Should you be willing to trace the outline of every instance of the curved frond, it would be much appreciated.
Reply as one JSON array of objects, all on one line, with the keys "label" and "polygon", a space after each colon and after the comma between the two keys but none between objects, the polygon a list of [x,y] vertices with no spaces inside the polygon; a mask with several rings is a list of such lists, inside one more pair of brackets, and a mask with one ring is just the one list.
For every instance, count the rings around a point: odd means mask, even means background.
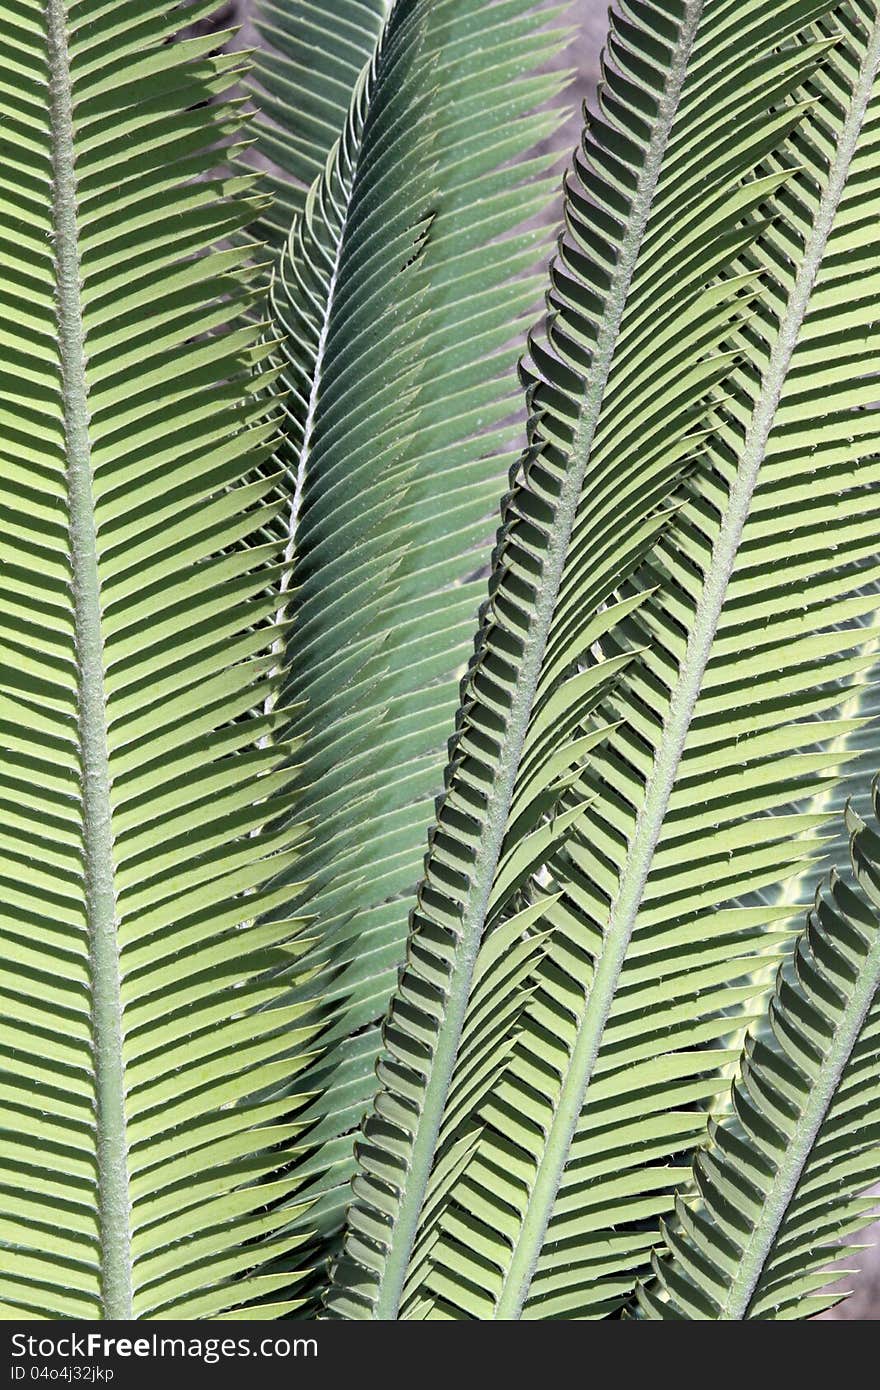
[{"label": "curved frond", "polygon": [[[236,56],[216,56],[217,38],[170,43],[187,12],[165,0],[21,0],[4,10],[0,118],[9,141],[2,179],[2,364],[0,682],[0,934],[0,1175],[0,1296],[10,1316],[44,1318],[209,1318],[276,1301],[289,1308],[297,1276],[286,1152],[296,1132],[291,1101],[278,1091],[297,1065],[311,1026],[293,991],[302,925],[283,916],[273,880],[295,861],[297,832],[277,827],[290,816],[288,745],[258,746],[282,716],[255,713],[270,692],[281,547],[242,547],[272,518],[271,481],[260,472],[275,443],[278,424],[264,398],[267,379],[244,255],[227,244],[262,205],[247,180],[222,172],[240,118],[228,93],[241,74]],[[281,1252],[294,1270],[263,1277],[267,1262]]]},{"label": "curved frond", "polygon": [[314,843],[296,870],[316,886],[297,907],[317,922],[310,991],[324,1008],[323,1055],[301,1084],[316,1095],[305,1114],[316,1149],[302,1160],[310,1197],[321,1199],[308,1216],[325,1249],[341,1227],[353,1165],[353,1135],[374,1094],[380,1025],[404,958],[409,905],[420,873],[427,827],[440,790],[461,672],[469,656],[500,482],[513,464],[511,417],[516,409],[515,343],[540,292],[531,271],[543,234],[520,227],[541,209],[552,192],[551,153],[524,159],[533,142],[554,132],[560,113],[538,110],[560,90],[559,72],[533,72],[560,49],[562,34],[537,22],[533,0],[440,0],[396,5],[374,60],[359,82],[346,129],[292,232],[273,287],[276,318],[285,337],[283,381],[289,391],[283,461],[290,504],[284,518],[292,570],[288,604],[295,621],[283,651],[285,702],[296,710],[289,731],[305,751],[298,780],[299,814],[315,827]]},{"label": "curved frond", "polygon": [[[819,268],[833,276],[830,236],[849,234],[848,200],[867,196],[851,165],[871,150],[866,104],[875,65],[876,27],[846,4],[830,27],[823,4],[664,1],[623,7],[612,23],[602,100],[568,190],[568,235],[554,270],[549,345],[534,344],[532,445],[507,503],[486,615],[464,691],[458,733],[415,917],[409,958],[387,1029],[382,1091],[364,1128],[347,1245],[330,1306],[341,1317],[588,1317],[605,1315],[629,1295],[684,1172],[675,1157],[701,1137],[693,1106],[720,1090],[729,1010],[749,997],[770,914],[728,908],[744,891],[792,876],[816,848],[816,818],[781,814],[834,770],[828,746],[847,726],[832,718],[809,727],[816,754],[794,755],[817,701],[833,711],[848,649],[865,636],[851,621],[872,608],[858,564],[839,564],[835,545],[855,522],[846,508],[810,545],[810,596],[793,620],[791,586],[766,584],[775,539],[761,505],[813,457],[786,433],[800,417],[793,355],[822,315]],[[514,972],[518,1007],[492,1027],[511,965],[535,931],[550,936],[532,973]],[[538,914],[503,952],[487,997],[480,963],[513,912]],[[836,427],[835,403],[811,397],[811,441]],[[657,511],[693,458],[698,425],[702,458],[682,481],[675,515]],[[790,666],[787,686],[767,674]]]},{"label": "curved frond", "polygon": [[877,831],[878,792],[875,784],[871,827],[850,809],[845,822],[852,839],[853,888],[834,874],[819,891],[791,963],[782,969],[769,1010],[769,1030],[748,1041],[741,1074],[734,1083],[732,1116],[712,1130],[710,1146],[695,1159],[694,1176],[698,1197],[678,1200],[676,1218],[664,1232],[669,1254],[655,1261],[656,1282],[638,1290],[642,1311],[648,1318],[702,1320],[787,1320],[809,1318],[840,1299],[824,1291],[839,1274],[830,1268],[844,1253],[839,1240],[857,1234],[874,1219],[877,1199],[863,1195],[880,1173],[880,917],[880,836]]}]

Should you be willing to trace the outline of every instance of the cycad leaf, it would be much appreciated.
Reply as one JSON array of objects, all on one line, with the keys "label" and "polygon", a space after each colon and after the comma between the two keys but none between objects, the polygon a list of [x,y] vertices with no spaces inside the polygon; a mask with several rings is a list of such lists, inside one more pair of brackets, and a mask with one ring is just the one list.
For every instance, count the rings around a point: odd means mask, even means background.
[{"label": "cycad leaf", "polygon": [[[8,143],[2,191],[2,603],[0,900],[2,904],[0,1135],[3,1199],[0,1296],[14,1317],[189,1318],[218,1315],[264,1298],[260,1267],[282,1252],[296,1263],[285,1152],[294,1134],[290,1099],[276,1099],[310,1030],[302,1004],[292,999],[301,924],[284,919],[249,925],[279,901],[269,882],[295,858],[296,833],[273,826],[290,815],[288,747],[257,747],[281,717],[250,717],[269,693],[280,548],[241,546],[272,517],[263,467],[278,430],[262,391],[260,328],[240,326],[253,301],[240,252],[211,249],[237,232],[261,206],[244,182],[214,172],[239,121],[227,94],[241,74],[237,58],[211,56],[217,39],[170,43],[186,13],[165,1],[19,0],[0,19],[6,66],[0,112]],[[284,1301],[298,1276],[292,1271],[280,1283]]]},{"label": "cycad leaf", "polygon": [[[828,9],[818,4],[670,3],[628,6],[612,24],[605,92],[568,194],[569,234],[554,272],[549,350],[534,346],[533,443],[506,509],[486,617],[464,693],[452,765],[416,913],[409,962],[387,1026],[383,1088],[365,1128],[349,1238],[330,1305],[335,1316],[597,1317],[624,1299],[653,1241],[642,1225],[669,1208],[682,1171],[671,1160],[699,1136],[689,1109],[719,1089],[727,1011],[744,1000],[769,915],[716,911],[747,888],[790,876],[814,848],[813,821],[745,821],[758,810],[784,807],[831,769],[831,755],[792,759],[789,726],[812,682],[804,676],[790,707],[778,704],[765,659],[731,668],[749,642],[785,640],[788,602],[751,612],[735,564],[750,564],[753,550],[742,535],[781,381],[806,306],[772,278],[776,232],[751,216],[764,203],[772,219],[801,195],[790,172],[801,145],[784,140],[804,110],[798,90],[829,46],[824,29],[800,30]],[[474,1076],[463,1064],[480,1037],[468,1029],[473,968],[510,900],[495,888],[525,836],[541,834],[528,810],[547,787],[542,767],[572,739],[570,768],[577,774],[576,740],[608,729],[575,778],[561,778],[555,811],[542,803],[539,817],[572,815],[567,831],[533,847],[550,855],[525,899],[551,892],[542,923],[554,931],[545,962],[523,986],[515,1054],[506,1074],[460,1097]],[[656,510],[686,463],[706,399],[729,365],[718,347],[766,341],[783,343],[764,382],[746,357],[713,409],[705,459],[681,494],[690,500],[631,585],[625,583],[663,520]],[[832,554],[813,566],[830,602],[791,627],[810,633],[851,614],[838,597]],[[758,279],[769,281],[760,330],[730,328]],[[743,750],[729,710],[744,701],[761,738]],[[826,207],[840,202],[839,165],[818,170]],[[602,1157],[618,1134],[617,1174],[600,1188]],[[625,1125],[647,1112],[651,1125],[648,1149]],[[849,633],[826,642],[828,683]],[[828,741],[842,732],[835,722],[812,733]],[[434,1151],[439,1134],[462,1163]],[[802,639],[796,665],[817,657]],[[801,175],[815,201],[816,169]],[[457,1131],[446,1123],[451,1106],[460,1108]],[[846,572],[840,591],[859,587]],[[594,1185],[596,1208],[582,1207]]]},{"label": "cycad leaf", "polygon": [[[856,459],[857,498],[851,508],[847,494],[814,518],[802,481],[822,458],[845,446],[850,417],[827,395],[827,414],[789,419],[784,408],[796,391],[798,355],[819,318],[824,275],[834,275],[833,237],[847,222],[847,196],[863,198],[859,152],[871,149],[871,122],[862,105],[873,81],[875,33],[845,6],[825,33],[847,25],[828,63],[829,82],[849,72],[851,106],[841,113],[836,98],[828,103],[843,128],[830,143],[842,164],[815,158],[808,180],[825,194],[803,193],[797,178],[778,194],[784,213],[757,248],[770,294],[758,307],[759,336],[746,327],[748,359],[759,366],[731,378],[731,399],[708,442],[714,470],[695,477],[697,507],[670,528],[634,589],[658,591],[635,615],[629,640],[651,645],[602,712],[616,727],[584,780],[585,790],[598,792],[557,876],[574,880],[578,915],[563,922],[571,1000],[594,960],[598,963],[572,1057],[581,1052],[583,1104],[567,1078],[557,1094],[551,1086],[548,1152],[560,1159],[566,1094],[573,1137],[523,1311],[523,1316],[596,1316],[609,1312],[625,1281],[595,1277],[605,1235],[620,1228],[626,1207],[618,1202],[602,1229],[601,1205],[578,1226],[575,1203],[590,1193],[634,1101],[613,1089],[644,1075],[626,1068],[644,1058],[654,1032],[656,1050],[694,1046],[706,1038],[713,1007],[734,1005],[738,988],[748,1009],[748,952],[705,988],[700,967],[717,929],[717,908],[790,875],[809,845],[810,821],[767,815],[828,784],[827,773],[847,755],[838,748],[859,725],[823,717],[841,707],[840,679],[851,680],[870,636],[857,621],[875,610],[868,546],[857,541],[873,469],[869,458]],[[804,229],[803,265],[819,271],[813,296],[809,276],[801,275],[802,303],[780,266],[780,240],[795,237]],[[801,583],[778,537],[780,524],[803,536],[813,534],[809,580]],[[811,124],[830,117],[811,114],[780,164],[823,147]],[[526,1288],[527,1226],[505,1277],[500,1308],[510,1287]],[[681,1091],[666,1095],[652,1083],[641,1095],[648,1114],[700,1096]],[[692,965],[669,954],[684,911],[690,918]],[[633,1184],[633,1216],[647,1217],[655,1175],[649,1167],[640,1193]],[[790,585],[768,586],[766,576],[784,550]],[[846,360],[837,371],[840,388],[860,385]],[[750,456],[757,482],[750,501],[742,470]],[[786,336],[798,344],[788,380],[784,364]],[[744,531],[724,560],[724,541],[736,540],[736,493]],[[610,947],[628,914],[632,937],[618,937],[618,964]],[[524,1051],[546,1056],[545,1028]],[[848,136],[857,147],[854,171],[846,168]],[[643,1165],[632,1147],[617,1168]],[[720,604],[712,645],[711,602]],[[537,1171],[536,1192],[547,1173],[546,1157]],[[590,1027],[595,1053],[583,1058]],[[687,711],[688,675],[696,703]]]},{"label": "cycad leaf", "polygon": [[293,567],[290,594],[291,634],[284,651],[284,700],[297,711],[289,732],[302,742],[299,814],[315,827],[314,841],[296,870],[316,887],[296,908],[316,919],[311,994],[324,1000],[323,1056],[301,1083],[315,1097],[304,1114],[315,1149],[302,1161],[310,1197],[321,1199],[308,1216],[323,1242],[338,1233],[349,1194],[355,1130],[373,1097],[382,1018],[403,961],[410,898],[420,874],[426,832],[442,777],[461,673],[469,656],[481,585],[474,577],[488,558],[492,511],[514,457],[510,448],[516,389],[514,340],[540,293],[530,273],[541,233],[516,229],[540,210],[550,193],[549,155],[522,161],[532,142],[554,131],[559,112],[529,113],[559,91],[559,73],[534,76],[533,66],[557,53],[561,33],[537,24],[533,0],[397,4],[376,55],[359,83],[346,128],[291,235],[273,289],[278,324],[285,337],[284,382],[290,393],[282,459],[290,503],[284,519]]},{"label": "cycad leaf", "polygon": [[253,22],[260,40],[248,86],[259,109],[257,152],[271,166],[265,177],[275,197],[260,219],[260,228],[272,242],[280,245],[287,237],[293,217],[303,212],[308,191],[323,171],[328,156],[347,123],[352,96],[366,66],[372,61],[378,40],[393,5],[393,0],[255,0]]},{"label": "cycad leaf", "polygon": [[[860,816],[869,817],[871,813],[871,779],[880,762],[880,683],[878,679],[878,633],[870,611],[863,620],[866,629],[862,648],[849,664],[849,674],[857,679],[848,699],[839,712],[852,725],[837,741],[837,751],[845,767],[845,774],[799,808],[828,818],[828,835],[823,858],[838,866],[842,877],[849,879],[849,836],[846,830],[845,810],[850,804]],[[788,905],[794,916],[802,905],[812,901],[825,876],[823,861],[812,861],[792,883],[755,895],[755,900],[769,903],[773,907]],[[867,483],[871,469],[878,477],[878,460],[874,458],[863,462]],[[875,581],[865,587],[866,594],[879,589]]]},{"label": "cycad leaf", "polygon": [[835,1276],[828,1268],[844,1254],[838,1240],[856,1234],[872,1221],[877,1202],[863,1195],[880,1173],[880,916],[880,837],[877,832],[878,799],[875,785],[872,826],[851,810],[847,813],[855,888],[833,874],[819,892],[790,964],[782,968],[769,1011],[769,1029],[748,1041],[740,1075],[734,1083],[733,1114],[713,1131],[710,1146],[695,1159],[694,1175],[699,1197],[678,1202],[677,1218],[665,1233],[669,1254],[655,1261],[656,1281],[639,1291],[641,1309],[649,1318],[701,1320],[789,1320],[809,1317],[833,1302],[824,1291]]}]

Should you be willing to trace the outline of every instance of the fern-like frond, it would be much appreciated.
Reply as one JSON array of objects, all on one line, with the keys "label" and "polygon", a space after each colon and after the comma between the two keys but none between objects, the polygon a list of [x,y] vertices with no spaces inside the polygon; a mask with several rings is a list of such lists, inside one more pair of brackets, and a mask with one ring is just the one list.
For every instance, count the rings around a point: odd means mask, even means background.
[{"label": "fern-like frond", "polygon": [[553,57],[562,42],[558,29],[537,26],[533,0],[441,0],[396,5],[374,60],[362,76],[345,132],[293,229],[273,289],[277,322],[285,337],[283,380],[289,391],[283,461],[290,504],[285,518],[292,569],[289,603],[296,620],[284,650],[284,701],[297,711],[289,732],[303,743],[298,813],[315,827],[314,840],[298,868],[316,887],[297,907],[317,922],[311,991],[324,1007],[323,1054],[301,1084],[316,1096],[305,1113],[316,1148],[302,1163],[310,1197],[322,1198],[307,1218],[325,1244],[341,1227],[353,1167],[353,1134],[372,1100],[382,1018],[403,961],[410,900],[419,877],[427,827],[440,790],[461,675],[469,655],[482,586],[476,576],[489,557],[493,509],[513,461],[511,417],[516,409],[515,343],[541,291],[532,271],[541,231],[517,229],[549,199],[551,154],[523,160],[532,143],[556,129],[558,111],[530,114],[559,91],[559,72],[535,75],[533,66]]},{"label": "fern-like frond", "polygon": [[272,204],[261,213],[260,228],[274,244],[281,245],[287,238],[293,217],[302,213],[310,187],[323,172],[328,157],[348,121],[352,96],[366,66],[372,61],[378,41],[393,5],[393,0],[256,0],[252,18],[260,41],[247,85],[259,110],[257,148],[262,166],[269,165],[264,177],[274,196]]},{"label": "fern-like frond", "polygon": [[[845,704],[840,707],[840,713],[851,726],[838,738],[836,746],[845,774],[797,809],[828,817],[828,836],[821,860],[809,863],[796,880],[756,895],[756,901],[765,901],[773,907],[787,905],[796,919],[802,916],[802,906],[812,901],[825,877],[824,860],[836,865],[842,877],[849,878],[849,836],[846,830],[845,809],[851,805],[863,818],[871,815],[871,780],[880,761],[880,638],[870,610],[862,620],[866,629],[862,648],[851,664],[851,674],[857,678]],[[876,457],[862,461],[866,476],[880,476],[880,463]],[[864,594],[880,592],[880,581],[874,579],[865,586]]]},{"label": "fern-like frond", "polygon": [[102,1319],[228,1317],[290,1307],[296,1273],[260,1277],[268,1259],[294,1250],[286,1153],[295,1133],[291,1101],[278,1089],[298,1067],[310,1025],[292,992],[302,928],[278,910],[291,894],[271,882],[294,861],[298,831],[277,828],[290,814],[288,746],[258,746],[282,718],[257,712],[270,691],[281,548],[241,546],[273,515],[262,470],[278,431],[263,390],[267,380],[244,255],[227,243],[263,206],[246,179],[221,171],[240,120],[229,91],[241,78],[239,58],[215,55],[218,38],[171,42],[189,11],[166,0],[17,0],[0,18],[0,119],[7,139],[2,176],[2,364],[0,676],[0,1035],[3,1057],[0,1079],[0,1297],[10,1317]]},{"label": "fern-like frond", "polygon": [[[466,685],[451,766],[416,911],[409,960],[387,1027],[383,1087],[364,1129],[347,1245],[329,1307],[337,1317],[601,1317],[627,1297],[684,1171],[674,1157],[697,1140],[703,1122],[692,1107],[719,1090],[728,1012],[755,990],[750,978],[771,916],[720,909],[745,890],[792,875],[815,848],[815,818],[768,817],[829,774],[836,759],[826,751],[795,758],[819,663],[827,688],[847,672],[834,661],[864,635],[825,629],[872,606],[850,594],[862,581],[836,561],[824,520],[809,561],[823,600],[792,621],[790,592],[752,581],[766,536],[760,519],[745,533],[759,479],[771,491],[777,479],[768,444],[814,285],[844,203],[874,58],[874,30],[844,14],[844,39],[828,58],[830,77],[807,81],[832,41],[823,4],[666,0],[623,8],[612,21],[604,93],[568,190],[568,236],[554,270],[549,346],[534,345],[532,446],[507,504],[486,616]],[[515,979],[520,1008],[493,1033],[493,1004],[505,999],[506,953],[485,983],[479,962],[514,911],[550,938],[537,969]],[[707,399],[723,377],[695,469],[647,562],[628,583],[664,520],[657,510],[690,458]],[[805,134],[786,136],[830,84],[836,91]],[[847,725],[810,725],[811,743],[833,740]],[[816,216],[776,230],[804,197]],[[749,305],[755,281],[763,281],[767,307]],[[789,668],[788,687],[767,675],[778,663]],[[823,133],[829,119],[845,131],[837,144]],[[803,144],[815,160],[798,175]],[[801,448],[789,468],[809,470]]]},{"label": "fern-like frond", "polygon": [[732,1116],[712,1131],[710,1144],[694,1161],[696,1196],[678,1199],[676,1218],[664,1232],[668,1253],[655,1260],[656,1280],[638,1291],[642,1311],[648,1318],[700,1320],[790,1320],[810,1317],[840,1299],[827,1286],[840,1275],[830,1269],[845,1254],[839,1240],[860,1233],[874,1218],[876,1199],[863,1195],[880,1174],[880,917],[880,836],[877,831],[878,793],[875,784],[870,827],[850,808],[846,818],[855,888],[834,874],[819,891],[791,963],[782,969],[769,1010],[769,1030],[747,1042],[741,1073],[734,1083]]}]

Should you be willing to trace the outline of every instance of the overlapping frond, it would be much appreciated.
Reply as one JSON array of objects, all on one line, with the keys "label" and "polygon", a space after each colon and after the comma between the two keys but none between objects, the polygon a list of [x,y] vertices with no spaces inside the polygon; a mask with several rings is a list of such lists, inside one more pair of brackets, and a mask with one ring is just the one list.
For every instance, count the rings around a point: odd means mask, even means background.
[{"label": "overlapping frond", "polygon": [[281,548],[241,546],[272,517],[263,469],[278,430],[265,396],[264,356],[243,254],[227,244],[262,205],[247,180],[222,173],[240,118],[228,91],[241,77],[236,56],[214,56],[216,38],[170,43],[189,11],[166,0],[19,0],[2,10],[0,116],[7,141],[0,180],[2,337],[0,684],[0,1039],[0,1296],[8,1317],[120,1318],[265,1316],[289,1306],[294,1275],[260,1278],[267,1259],[292,1248],[286,1151],[295,1132],[290,1099],[279,1089],[299,1064],[309,1025],[292,991],[302,927],[278,911],[291,892],[271,885],[297,852],[289,821],[289,747],[259,744],[282,717],[257,712],[270,691]]},{"label": "overlapping frond", "polygon": [[678,1199],[676,1216],[664,1232],[668,1252],[655,1260],[656,1280],[639,1290],[640,1307],[647,1318],[673,1320],[790,1320],[811,1317],[841,1297],[828,1291],[832,1265],[844,1255],[839,1240],[855,1235],[873,1220],[877,1200],[863,1194],[880,1173],[880,917],[880,837],[877,832],[878,793],[875,785],[870,826],[850,808],[845,821],[852,840],[853,888],[834,873],[819,891],[791,963],[782,969],[769,1011],[770,1030],[748,1042],[741,1072],[733,1086],[733,1115],[712,1131],[710,1144],[694,1161],[696,1195]]},{"label": "overlapping frond", "polygon": [[247,84],[259,111],[257,151],[274,198],[259,220],[262,232],[279,246],[287,239],[293,217],[302,213],[310,187],[323,172],[326,160],[348,121],[352,97],[365,68],[373,59],[376,47],[394,0],[255,0],[252,19],[260,40]]},{"label": "overlapping frond", "polygon": [[442,0],[396,6],[375,58],[359,83],[345,132],[293,231],[272,291],[279,328],[285,334],[286,438],[281,452],[290,504],[284,520],[293,568],[287,602],[296,619],[284,651],[284,701],[297,711],[289,731],[303,743],[298,814],[317,828],[298,870],[315,888],[296,908],[315,918],[317,943],[308,961],[325,1019],[322,1056],[301,1084],[315,1096],[304,1115],[315,1150],[302,1160],[310,1197],[322,1198],[307,1219],[324,1240],[339,1233],[353,1170],[353,1134],[374,1095],[380,1024],[404,957],[408,914],[442,777],[461,675],[469,655],[482,585],[475,577],[489,557],[493,510],[514,457],[509,420],[516,408],[516,342],[541,290],[531,272],[542,233],[516,230],[548,200],[552,155],[523,159],[533,142],[553,133],[558,111],[532,112],[559,92],[559,72],[533,73],[561,47],[560,31],[537,24],[533,0]]},{"label": "overlapping frond", "polygon": [[[828,58],[830,77],[811,76],[833,39],[822,4],[661,3],[625,5],[613,19],[603,95],[568,191],[568,233],[554,271],[549,346],[534,345],[532,445],[508,500],[485,619],[465,689],[453,757],[414,920],[410,956],[386,1032],[383,1088],[364,1130],[349,1236],[329,1306],[341,1317],[586,1317],[607,1314],[631,1292],[683,1170],[675,1157],[697,1141],[706,1121],[693,1109],[720,1089],[728,1011],[748,1000],[773,914],[726,907],[746,890],[793,875],[816,848],[816,817],[771,816],[829,777],[837,759],[823,746],[851,727],[833,717],[809,726],[816,753],[794,756],[813,706],[832,712],[863,629],[827,630],[873,606],[853,593],[864,581],[832,551],[851,523],[845,511],[807,547],[818,601],[792,619],[790,593],[751,580],[765,533],[750,518],[758,480],[772,491],[773,466],[762,472],[790,366],[832,226],[841,226],[854,145],[864,140],[864,85],[872,68],[874,32],[844,7],[844,40]],[[479,965],[512,911],[533,914],[490,973],[497,1017]],[[658,509],[693,455],[698,424],[703,456],[680,490],[684,508],[665,519]],[[802,196],[818,204],[812,225],[776,228]],[[793,671],[788,688],[772,676],[778,651]],[[805,134],[790,133],[829,87]],[[511,963],[527,949],[539,963],[524,974]],[[513,970],[517,1009],[506,1018],[508,971]],[[836,144],[823,133],[830,120],[845,132]],[[789,238],[789,261],[777,254],[778,237]],[[799,175],[802,144],[815,158]],[[810,469],[801,450],[789,468]],[[649,560],[638,567],[664,520]]]}]

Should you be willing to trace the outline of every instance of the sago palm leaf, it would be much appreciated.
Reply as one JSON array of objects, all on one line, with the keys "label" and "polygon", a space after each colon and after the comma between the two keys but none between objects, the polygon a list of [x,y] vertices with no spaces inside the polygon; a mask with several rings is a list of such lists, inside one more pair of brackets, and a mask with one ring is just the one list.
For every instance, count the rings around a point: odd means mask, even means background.
[{"label": "sago palm leaf", "polygon": [[[849,804],[864,818],[871,813],[871,779],[880,762],[880,682],[877,678],[880,671],[880,636],[870,613],[864,619],[866,630],[862,654],[854,665],[854,669],[861,668],[861,675],[845,705],[841,707],[841,714],[856,725],[840,737],[837,746],[845,762],[845,775],[806,804],[802,809],[828,816],[830,836],[824,848],[823,859],[839,866],[841,876],[848,878],[849,843],[844,812]],[[785,903],[792,907],[811,902],[826,874],[821,861],[813,861],[797,880],[763,896],[774,906]],[[880,461],[876,457],[863,461],[866,471],[873,469],[875,478],[880,478]],[[880,584],[876,581],[866,586],[866,593],[880,588]]]},{"label": "sago palm leaf", "polygon": [[260,219],[261,228],[274,243],[281,244],[288,235],[293,216],[302,213],[310,186],[322,173],[329,154],[347,123],[352,96],[365,66],[371,61],[394,0],[256,0],[252,17],[260,40],[248,86],[259,109],[257,152],[271,166],[265,177],[275,197]]},{"label": "sago palm leaf", "polygon": [[700,1320],[789,1320],[810,1317],[841,1297],[823,1292],[834,1277],[829,1268],[844,1253],[837,1241],[860,1232],[873,1218],[877,1200],[863,1195],[880,1173],[880,918],[880,839],[876,827],[879,808],[876,785],[871,827],[851,809],[847,815],[855,890],[834,874],[819,892],[791,964],[782,970],[769,1011],[770,1032],[750,1041],[734,1089],[733,1116],[713,1131],[710,1145],[695,1160],[694,1177],[699,1196],[678,1202],[676,1219],[665,1232],[669,1255],[655,1262],[657,1281],[639,1291],[640,1308],[648,1318]]},{"label": "sago palm leaf", "polygon": [[272,292],[278,323],[285,336],[284,383],[289,390],[286,439],[279,456],[288,477],[287,547],[293,563],[288,609],[295,620],[283,653],[285,702],[297,710],[289,732],[304,740],[298,813],[315,827],[314,842],[297,868],[315,887],[296,908],[315,918],[317,945],[308,962],[325,1018],[322,1057],[300,1084],[316,1096],[305,1113],[316,1150],[302,1162],[310,1197],[324,1199],[308,1215],[309,1228],[333,1237],[341,1224],[353,1167],[353,1133],[372,1099],[382,1018],[403,961],[410,899],[420,874],[427,828],[442,778],[461,674],[466,664],[482,586],[474,577],[489,557],[493,510],[512,461],[510,416],[516,408],[515,340],[540,293],[530,272],[542,234],[516,228],[543,207],[553,186],[545,175],[553,155],[522,159],[534,140],[553,133],[559,112],[528,113],[559,91],[559,73],[534,76],[533,66],[558,52],[560,31],[536,26],[533,0],[408,2],[396,5],[374,60],[362,76],[344,135],[291,234]]},{"label": "sago palm leaf", "polygon": [[[507,507],[487,614],[464,695],[457,741],[416,913],[410,958],[387,1028],[383,1086],[364,1132],[346,1252],[329,1305],[337,1317],[597,1317],[612,1311],[631,1289],[683,1173],[674,1156],[696,1140],[704,1121],[693,1109],[719,1089],[729,1011],[755,990],[750,976],[774,913],[728,907],[740,896],[792,876],[816,848],[816,817],[786,815],[789,805],[822,789],[839,759],[832,744],[853,725],[830,716],[845,699],[877,594],[864,594],[875,522],[868,494],[873,414],[850,414],[872,400],[873,345],[828,356],[852,309],[847,267],[874,253],[874,132],[870,107],[880,38],[874,5],[783,4],[667,1],[623,8],[612,25],[605,95],[569,197],[570,238],[555,272],[550,350],[535,349],[533,448]],[[711,352],[724,338],[730,297],[757,279],[763,287],[751,317],[728,337],[737,359],[708,421],[702,461],[681,490],[685,501],[632,583],[625,576],[688,445],[687,427],[720,369]],[[527,931],[550,934],[544,965],[514,980],[522,1000],[515,1025],[493,1035],[493,1015]],[[850,490],[814,511],[808,490],[821,468],[847,467]],[[762,201],[768,224],[743,231],[737,218]],[[794,563],[780,527],[790,527],[805,561]],[[737,194],[740,179],[757,160],[763,177]],[[488,987],[480,962],[486,951],[500,958]],[[787,141],[803,102],[790,94],[802,82],[807,114]],[[508,927],[510,909],[529,913]]]},{"label": "sago palm leaf", "polygon": [[6,144],[2,177],[2,597],[0,958],[0,1296],[6,1317],[114,1319],[275,1316],[286,1307],[293,1274],[259,1277],[268,1259],[292,1249],[285,1150],[296,1132],[281,1085],[300,1064],[309,1026],[292,992],[300,929],[277,910],[291,895],[270,883],[295,857],[295,832],[275,827],[290,814],[286,746],[258,746],[281,716],[255,713],[269,694],[281,552],[240,546],[268,517],[262,468],[278,429],[264,399],[260,329],[241,322],[252,301],[241,251],[219,248],[261,208],[245,180],[215,171],[240,123],[227,91],[241,76],[236,56],[211,57],[217,38],[169,42],[191,13],[163,0],[15,0],[0,19],[0,111]]}]

